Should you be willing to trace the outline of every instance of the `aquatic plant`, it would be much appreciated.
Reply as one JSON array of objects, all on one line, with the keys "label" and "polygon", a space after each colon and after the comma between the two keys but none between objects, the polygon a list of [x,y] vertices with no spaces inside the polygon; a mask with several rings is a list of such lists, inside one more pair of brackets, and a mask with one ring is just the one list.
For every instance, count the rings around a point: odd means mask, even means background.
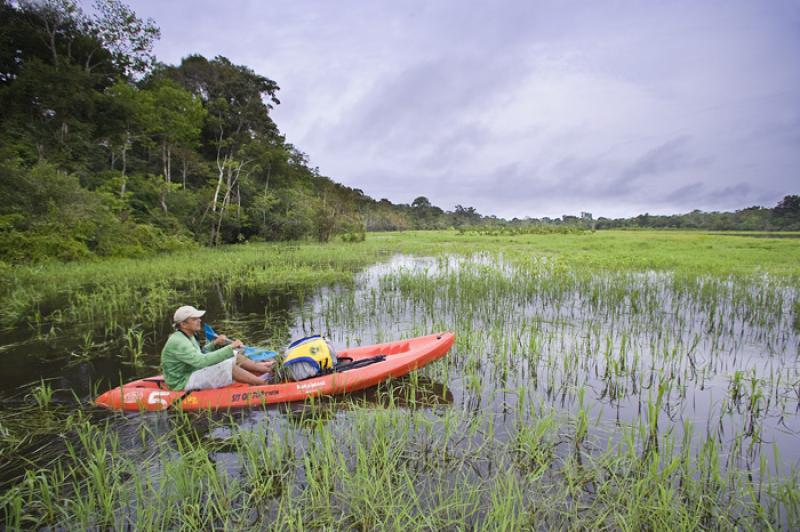
[{"label": "aquatic plant", "polygon": [[[796,441],[800,433],[797,310],[800,299],[800,248],[790,240],[755,249],[745,239],[687,233],[601,233],[581,235],[475,235],[438,232],[370,235],[363,244],[245,246],[141,262],[119,261],[20,273],[12,324],[34,336],[55,326],[73,338],[66,351],[92,345],[82,367],[101,357],[142,363],[125,371],[145,375],[157,364],[159,339],[168,332],[169,308],[187,300],[215,304],[225,329],[280,349],[289,339],[311,333],[327,333],[337,346],[371,343],[448,329],[457,331],[456,343],[448,356],[416,373],[355,396],[239,412],[108,415],[83,406],[69,415],[46,402],[1,416],[3,455],[18,457],[47,434],[58,434],[65,452],[42,447],[40,464],[22,466],[0,495],[8,528],[317,528],[321,529],[596,528],[785,528],[800,527]],[[2,353],[7,356],[54,340],[19,340]],[[188,264],[185,275],[166,277],[180,260]],[[36,415],[46,432],[22,421]]]}]

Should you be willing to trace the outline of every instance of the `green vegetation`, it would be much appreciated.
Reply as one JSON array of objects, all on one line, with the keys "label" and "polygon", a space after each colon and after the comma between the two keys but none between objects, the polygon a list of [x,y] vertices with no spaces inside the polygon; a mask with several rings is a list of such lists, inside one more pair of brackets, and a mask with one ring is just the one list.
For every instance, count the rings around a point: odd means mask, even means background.
[{"label": "green vegetation", "polygon": [[693,213],[672,217],[644,215],[626,220],[580,218],[504,220],[479,214],[474,207],[458,205],[447,212],[422,195],[405,205],[396,205],[386,199],[376,201],[361,190],[342,186],[310,165],[308,156],[286,140],[269,113],[278,102],[279,83],[221,56],[211,59],[191,54],[178,65],[158,64],[151,50],[160,33],[153,20],[144,21],[119,0],[97,0],[90,16],[73,0],[0,2],[0,135],[0,264],[40,263],[50,260],[71,261],[97,257],[137,257],[165,251],[231,243],[307,239],[328,241],[337,235],[350,242],[362,241],[366,231],[483,227],[488,233],[519,233],[622,227],[657,227],[754,230],[800,230],[800,196],[787,196],[773,209],[754,207],[733,213]]},{"label": "green vegetation", "polygon": [[[142,364],[141,374],[153,373],[163,336],[157,337],[173,306],[189,301],[202,306],[220,293],[229,302],[247,294],[265,298],[275,288],[291,289],[298,298],[287,323],[270,331],[274,348],[308,330],[328,334],[337,345],[365,344],[447,329],[458,332],[450,355],[409,377],[356,396],[232,413],[110,415],[85,406],[66,406],[55,375],[35,376],[21,408],[0,410],[0,448],[8,463],[21,463],[0,495],[7,527],[122,528],[188,527],[380,529],[413,526],[423,529],[472,528],[796,528],[800,523],[796,446],[800,331],[795,328],[800,297],[800,241],[658,231],[487,235],[448,231],[371,234],[364,243],[249,244],[168,254],[146,260],[121,259],[14,269],[3,298],[16,303],[4,312],[5,326],[58,340],[64,333],[89,346],[83,365],[105,356]],[[239,314],[231,305],[225,326],[251,338],[263,336],[267,316]]]},{"label": "green vegetation", "polygon": [[626,219],[612,219],[602,218],[598,219],[595,225],[597,229],[631,228],[655,228],[696,229],[716,231],[728,230],[739,231],[800,231],[800,195],[787,195],[773,208],[767,208],[760,206],[754,206],[731,212],[704,212],[696,210],[686,214],[670,215],[656,215],[644,214]]},{"label": "green vegetation", "polygon": [[[663,451],[642,454],[635,431],[627,431],[616,449],[589,451],[565,448],[569,435],[556,436],[553,413],[520,427],[518,435],[506,443],[490,443],[493,436],[476,430],[469,414],[451,410],[432,415],[415,402],[400,410],[392,404],[394,396],[412,392],[416,385],[410,382],[405,388],[383,389],[384,407],[350,403],[349,422],[343,427],[325,418],[327,409],[346,405],[317,405],[285,418],[270,411],[256,414],[266,428],[256,431],[238,426],[234,420],[204,415],[188,416],[177,411],[159,423],[143,418],[136,428],[137,451],[127,450],[114,430],[78,416],[70,419],[71,435],[61,467],[31,472],[2,498],[12,529],[64,524],[82,528],[175,528],[298,529],[302,528],[371,529],[441,529],[471,527],[484,529],[515,530],[541,527],[592,528],[769,528],[779,522],[797,524],[796,478],[778,480],[765,467],[757,471],[757,482],[738,470],[725,471],[718,460],[719,446],[711,439],[695,454],[682,449],[666,436]],[[541,422],[548,437],[528,439]],[[776,512],[780,501],[793,512],[783,517]]]},{"label": "green vegetation", "polygon": [[333,182],[309,167],[306,155],[285,141],[269,115],[279,89],[275,82],[225,58],[186,57],[178,67],[156,63],[150,49],[159,32],[153,21],[142,21],[120,0],[98,0],[90,17],[73,0],[13,3],[0,1],[0,30],[5,37],[0,48],[0,105],[5,109],[0,120],[0,197],[4,199],[0,214],[0,260],[15,263],[82,259],[94,256],[138,256],[164,250],[191,247],[195,243],[215,245],[246,240],[283,240],[311,236],[324,241],[337,232],[355,239],[366,230],[357,200],[363,195]]},{"label": "green vegetation", "polygon": [[699,233],[659,232],[608,232],[549,235],[528,234],[498,237],[450,232],[377,233],[361,244],[340,242],[322,246],[310,243],[268,243],[231,246],[219,250],[201,249],[164,255],[145,260],[124,259],[27,267],[8,268],[1,294],[5,303],[0,312],[0,325],[11,327],[27,324],[40,331],[65,328],[103,331],[106,336],[117,336],[120,326],[141,323],[155,324],[163,321],[171,307],[205,297],[210,287],[214,287],[230,298],[234,293],[262,292],[268,289],[292,287],[307,290],[329,283],[350,279],[353,272],[390,252],[430,256],[446,253],[469,254],[475,250],[501,254],[514,263],[547,258],[562,271],[571,271],[590,276],[597,271],[666,271],[682,278],[696,278],[699,273],[723,278],[727,276],[746,277],[765,273],[796,280],[800,273],[796,241],[789,239],[769,239],[738,237],[721,237]]}]

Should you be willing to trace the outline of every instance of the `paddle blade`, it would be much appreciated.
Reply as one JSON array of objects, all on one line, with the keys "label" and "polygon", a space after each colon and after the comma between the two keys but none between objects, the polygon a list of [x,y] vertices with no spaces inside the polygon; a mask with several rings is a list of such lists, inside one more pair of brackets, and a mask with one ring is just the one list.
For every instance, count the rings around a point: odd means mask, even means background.
[{"label": "paddle blade", "polygon": [[276,352],[270,351],[255,347],[245,347],[244,355],[252,360],[257,362],[271,359],[278,355]]},{"label": "paddle blade", "polygon": [[206,323],[203,324],[204,332],[207,341],[212,341],[217,338],[218,335],[210,325]]}]

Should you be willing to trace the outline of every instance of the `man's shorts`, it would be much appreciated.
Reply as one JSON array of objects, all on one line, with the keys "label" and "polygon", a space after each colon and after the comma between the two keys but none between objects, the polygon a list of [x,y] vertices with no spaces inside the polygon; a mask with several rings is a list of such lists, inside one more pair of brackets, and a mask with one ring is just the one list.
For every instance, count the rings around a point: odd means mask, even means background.
[{"label": "man's shorts", "polygon": [[235,357],[231,357],[221,362],[195,371],[190,376],[184,389],[185,391],[193,390],[210,389],[224,387],[233,383],[233,378],[232,374]]}]

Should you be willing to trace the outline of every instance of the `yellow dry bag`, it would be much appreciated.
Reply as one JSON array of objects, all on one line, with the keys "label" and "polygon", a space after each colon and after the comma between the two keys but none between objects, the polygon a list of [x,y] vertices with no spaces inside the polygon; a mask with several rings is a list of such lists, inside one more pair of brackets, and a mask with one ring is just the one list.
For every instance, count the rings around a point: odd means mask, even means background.
[{"label": "yellow dry bag", "polygon": [[326,340],[319,336],[315,335],[295,341],[288,348],[283,364],[284,369],[292,380],[301,380],[315,376],[326,370],[332,369],[336,365],[337,359],[335,351]]}]

